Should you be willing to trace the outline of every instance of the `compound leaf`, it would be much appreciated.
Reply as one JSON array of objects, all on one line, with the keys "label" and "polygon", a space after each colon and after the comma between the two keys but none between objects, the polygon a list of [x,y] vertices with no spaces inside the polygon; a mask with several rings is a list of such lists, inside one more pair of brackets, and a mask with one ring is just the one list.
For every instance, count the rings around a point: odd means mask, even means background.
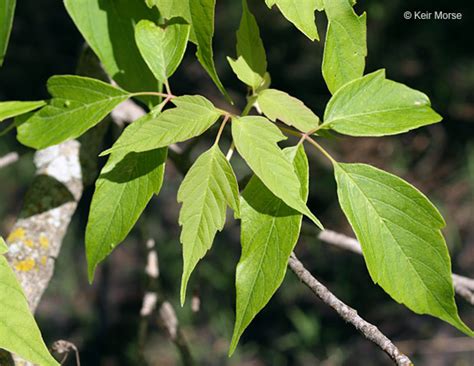
[{"label": "compound leaf", "polygon": [[325,0],[325,9],[328,19],[328,26],[324,51],[322,68],[322,72],[327,85],[332,94],[344,85],[353,80],[362,77],[365,67],[365,57],[367,56],[366,33],[366,13],[358,16],[348,0]]},{"label": "compound leaf", "polygon": [[130,94],[103,82],[94,79],[76,76],[65,75],[51,77],[48,81],[48,89],[53,98],[48,104],[18,127],[18,140],[25,145],[38,149],[45,148],[62,142],[66,140],[76,138],[100,122],[119,104],[129,98]]},{"label": "compound leaf", "polygon": [[362,246],[364,257],[372,279],[398,302],[404,304],[416,313],[435,316],[449,323],[470,336],[474,334],[462,321],[459,317],[454,299],[454,291],[451,276],[450,258],[445,241],[440,230],[446,225],[439,212],[425,196],[415,188],[398,177],[365,164],[335,164],[335,170],[340,204]]},{"label": "compound leaf", "polygon": [[0,102],[0,122],[10,118],[25,114],[29,112],[33,111],[46,105],[46,102],[42,101],[10,101],[6,102]]},{"label": "compound leaf", "polygon": [[263,43],[260,37],[260,32],[255,18],[248,8],[247,0],[242,0],[242,16],[239,28],[237,32],[237,59],[228,58],[229,63],[234,72],[241,81],[256,90],[264,83],[264,79],[267,68],[267,64],[266,55]]},{"label": "compound leaf", "polygon": [[318,227],[322,228],[320,221],[313,215],[300,195],[301,185],[299,180],[290,161],[284,154],[277,143],[285,139],[285,137],[275,125],[263,117],[248,116],[250,117],[234,118],[232,124],[232,134],[237,150],[253,171],[271,192],[289,206],[310,218]]},{"label": "compound leaf", "polygon": [[[240,260],[237,266],[236,279],[236,318],[233,336],[230,349],[230,355],[234,351],[243,332],[260,310],[264,308],[281,284],[284,278],[289,258],[299,237],[303,215],[288,206],[270,191],[266,187],[255,175],[248,184],[242,194],[241,207],[241,238],[242,252]],[[302,144],[298,147],[284,148],[284,153],[292,162],[296,173],[301,184],[301,198],[306,202],[308,195],[308,161]]]},{"label": "compound leaf", "polygon": [[213,55],[212,41],[214,33],[215,3],[215,0],[192,0],[189,4],[190,6],[191,22],[194,28],[197,42],[197,57],[202,66],[207,72],[218,88],[227,99],[231,100],[227,93],[218,76],[215,66]]},{"label": "compound leaf", "polygon": [[157,11],[147,7],[143,0],[64,0],[67,11],[84,38],[102,63],[107,72],[121,87],[134,92],[149,90],[155,91],[159,89],[159,84],[143,60],[135,42],[134,27],[138,20],[144,19],[155,20],[157,16]]},{"label": "compound leaf", "polygon": [[211,247],[217,231],[221,231],[224,227],[226,216],[226,208],[228,204],[239,216],[239,192],[237,180],[229,163],[218,146],[214,146],[199,157],[185,176],[178,193],[178,201],[183,203],[180,213],[179,222],[182,227],[182,231],[180,239],[183,246],[183,270],[181,288],[181,304],[184,304],[187,286],[191,273],[199,261]]},{"label": "compound leaf", "polygon": [[221,114],[206,98],[197,95],[195,96],[182,96],[172,99],[177,108],[168,109],[156,117],[148,119],[147,122],[139,125],[132,124],[128,126],[113,147],[103,152],[101,156],[121,150],[129,152],[142,152],[168,146],[174,143],[181,142],[200,135],[204,132],[216,122]]},{"label": "compound leaf", "polygon": [[319,37],[315,20],[315,10],[321,10],[322,6],[321,0],[265,0],[269,8],[276,4],[284,16],[311,40],[319,40]]},{"label": "compound leaf", "polygon": [[385,79],[385,70],[380,70],[348,83],[337,91],[331,99],[326,108],[324,125],[340,133],[353,136],[377,136],[399,134],[423,126],[439,122],[443,118],[431,109],[429,98],[424,94],[399,83]]},{"label": "compound leaf", "polygon": [[260,92],[258,95],[257,101],[259,106],[265,115],[272,121],[280,120],[290,126],[293,126],[299,130],[306,133],[311,131],[317,128],[319,124],[319,118],[302,102],[284,92],[274,89],[267,89]]},{"label": "compound leaf", "polygon": [[16,0],[3,0],[0,4],[0,66],[2,66],[7,49],[11,31],[13,23],[14,15],[16,4]]},{"label": "compound leaf", "polygon": [[173,23],[168,24],[164,27],[158,26],[154,22],[147,20],[141,20],[137,25],[135,29],[135,36],[138,47],[145,61],[157,80],[163,83],[175,72],[181,62],[185,52],[191,27],[187,24]]},{"label": "compound leaf", "polygon": [[22,358],[32,363],[47,366],[60,365],[50,354],[42,338],[41,333],[28,306],[27,300],[15,275],[4,256],[8,249],[3,239],[0,236],[0,302],[1,306],[0,317],[0,348],[16,354]]}]

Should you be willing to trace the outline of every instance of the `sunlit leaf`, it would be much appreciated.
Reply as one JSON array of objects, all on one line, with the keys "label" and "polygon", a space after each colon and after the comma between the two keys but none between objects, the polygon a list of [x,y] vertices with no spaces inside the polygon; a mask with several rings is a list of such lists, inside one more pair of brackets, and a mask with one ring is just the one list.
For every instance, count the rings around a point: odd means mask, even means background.
[{"label": "sunlit leaf", "polygon": [[340,133],[353,136],[377,136],[399,134],[423,126],[439,122],[443,118],[431,109],[430,101],[426,95],[399,83],[386,79],[384,70],[379,70],[347,84],[336,92],[326,107],[324,125]]},{"label": "sunlit leaf", "polygon": [[257,22],[248,7],[247,0],[242,0],[242,16],[239,28],[237,32],[237,59],[227,58],[234,72],[240,80],[255,90],[264,83],[264,79],[267,69],[267,64],[266,55]]},{"label": "sunlit leaf", "polygon": [[137,25],[135,31],[136,41],[139,49],[145,61],[155,76],[157,80],[163,83],[175,72],[181,62],[185,52],[190,30],[190,26],[187,24],[173,23],[169,24],[165,27],[158,26],[153,22],[146,20],[142,20]]},{"label": "sunlit leaf", "polygon": [[353,80],[362,77],[365,67],[365,57],[367,56],[366,33],[366,14],[357,15],[348,0],[325,0],[325,9],[328,19],[328,26],[324,51],[322,69],[323,75],[329,89],[333,94],[344,85]]},{"label": "sunlit leaf", "polygon": [[2,0],[0,3],[0,66],[2,66],[7,49],[13,22],[14,15],[16,4],[16,0]]},{"label": "sunlit leaf", "polygon": [[20,285],[17,280],[4,255],[9,250],[4,241],[0,236],[0,302],[1,306],[0,317],[0,348],[16,354],[26,360],[35,364],[49,366],[60,365],[50,354],[42,338],[41,333],[34,319],[28,306],[27,300]]},{"label": "sunlit leaf", "polygon": [[290,126],[293,126],[301,131],[306,133],[317,128],[319,124],[319,118],[302,102],[296,98],[276,89],[267,89],[260,92],[258,95],[257,101],[259,106],[265,115],[272,121],[280,120]]},{"label": "sunlit leaf", "polygon": [[[191,18],[189,0],[146,0],[149,7],[156,6],[159,10],[160,13],[163,18],[168,20],[176,17],[184,19],[188,24],[192,24],[192,20]],[[191,25],[190,39],[193,43],[197,43],[195,33],[193,28]]]},{"label": "sunlit leaf", "polygon": [[172,99],[177,108],[168,109],[156,117],[149,119],[146,123],[138,125],[132,124],[126,129],[111,149],[103,152],[102,156],[110,153],[119,151],[134,152],[141,152],[169,146],[174,143],[181,142],[200,135],[204,132],[216,122],[221,114],[213,105],[212,103],[202,96],[183,96]]},{"label": "sunlit leaf", "polygon": [[181,303],[184,304],[187,285],[191,274],[199,261],[211,247],[216,233],[224,228],[226,216],[226,209],[228,204],[239,215],[239,191],[237,181],[232,169],[218,145],[214,145],[211,149],[201,155],[190,169],[180,187],[178,194],[178,201],[183,203],[180,213],[179,222],[182,227],[181,240],[183,247],[183,271],[181,287]]},{"label": "sunlit leaf", "polygon": [[[92,201],[86,231],[86,250],[89,272],[89,278],[92,282],[97,265],[109,255],[128,235],[152,197],[160,191],[163,181],[164,170],[167,153],[167,148],[162,148],[138,153],[115,153],[110,156],[107,163],[102,170],[98,179]],[[145,117],[133,123],[144,123]]]},{"label": "sunlit leaf", "polygon": [[234,118],[232,124],[232,135],[237,149],[239,153],[258,177],[273,194],[279,198],[289,206],[305,215],[313,221],[318,227],[323,228],[320,222],[308,208],[300,195],[301,185],[292,164],[277,144],[286,138],[276,126],[265,118],[261,117],[249,116],[250,117]]},{"label": "sunlit leaf", "polygon": [[149,9],[143,0],[64,0],[67,11],[88,44],[99,58],[108,74],[122,87],[133,92],[158,90],[160,86],[144,62],[135,43],[134,28],[138,20],[145,19],[155,21],[158,15],[156,9]]},{"label": "sunlit leaf", "polygon": [[28,113],[44,106],[47,103],[43,101],[9,101],[7,102],[0,102],[0,122],[1,122],[7,119]]},{"label": "sunlit leaf", "polygon": [[129,98],[130,94],[98,80],[82,77],[65,75],[67,76],[53,76],[48,81],[48,89],[53,98],[46,106],[34,114],[18,127],[18,140],[25,145],[38,149],[45,148],[79,136],[100,122],[119,104]]},{"label": "sunlit leaf", "polygon": [[215,67],[212,43],[214,32],[215,2],[217,0],[192,0],[189,4],[190,6],[191,22],[194,28],[197,42],[197,58],[214,82],[218,88],[227,99],[230,99],[225,89],[220,80]]},{"label": "sunlit leaf", "polygon": [[364,257],[372,279],[397,301],[404,304],[416,313],[433,315],[451,324],[469,336],[474,334],[462,321],[459,317],[454,299],[454,291],[451,276],[451,265],[447,246],[440,230],[446,225],[439,212],[424,195],[408,183],[393,175],[365,164],[335,164],[335,170],[340,204],[362,246]]},{"label": "sunlit leaf", "polygon": [[268,6],[271,7],[275,4],[279,8],[283,15],[311,40],[319,40],[319,37],[315,20],[315,10],[322,10],[322,4],[321,0],[265,0]]},{"label": "sunlit leaf", "polygon": [[[242,194],[241,213],[241,235],[242,255],[237,266],[236,279],[236,318],[233,337],[230,348],[230,355],[234,351],[242,334],[258,312],[265,306],[280,286],[284,278],[289,258],[299,237],[303,215],[288,206],[269,191],[255,175],[248,184]],[[293,163],[295,171],[301,183],[301,198],[306,202],[308,194],[308,161],[302,145],[298,147],[287,148],[283,151]]]}]

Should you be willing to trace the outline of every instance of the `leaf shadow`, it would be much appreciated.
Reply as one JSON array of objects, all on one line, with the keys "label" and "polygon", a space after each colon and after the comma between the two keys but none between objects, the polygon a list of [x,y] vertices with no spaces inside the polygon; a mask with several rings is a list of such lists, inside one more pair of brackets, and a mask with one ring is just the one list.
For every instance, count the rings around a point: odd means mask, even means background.
[{"label": "leaf shadow", "polygon": [[25,203],[19,216],[21,218],[27,218],[41,213],[46,212],[70,202],[74,202],[75,198],[68,188],[64,184],[52,177],[47,175],[42,174],[37,176],[36,176],[25,196],[24,202]]},{"label": "leaf shadow", "polygon": [[132,91],[137,91],[149,89],[154,90],[158,88],[158,84],[154,85],[153,80],[155,80],[142,58],[135,42],[134,27],[141,19],[147,19],[151,20],[158,19],[158,12],[157,8],[149,9],[143,0],[99,0],[99,6],[107,15],[107,22],[114,58],[119,70],[116,74],[112,76],[117,83]]},{"label": "leaf shadow", "polygon": [[256,211],[264,215],[275,217],[288,217],[296,215],[301,215],[299,212],[288,206],[280,199],[273,194],[256,176],[253,176],[242,194],[242,199]]},{"label": "leaf shadow", "polygon": [[[131,152],[126,155],[109,171],[100,175],[100,179],[105,179],[117,183],[125,183],[149,174],[165,163],[167,156],[167,149],[163,148],[142,152]],[[114,158],[112,154],[109,159]]]}]

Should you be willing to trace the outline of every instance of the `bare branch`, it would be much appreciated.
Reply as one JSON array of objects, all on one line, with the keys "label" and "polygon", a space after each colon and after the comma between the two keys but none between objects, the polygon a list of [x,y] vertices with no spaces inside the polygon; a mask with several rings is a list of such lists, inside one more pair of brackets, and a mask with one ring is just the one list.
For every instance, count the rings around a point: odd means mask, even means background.
[{"label": "bare branch", "polygon": [[319,236],[318,236],[321,241],[335,245],[339,247],[353,252],[357,254],[362,254],[362,250],[359,242],[355,239],[339,233],[333,231],[327,230],[323,230],[325,231],[320,232]]},{"label": "bare branch", "polygon": [[[345,235],[333,231],[327,230],[323,230],[317,237],[322,241],[340,248],[346,250],[362,255],[362,250],[359,242],[355,239]],[[474,305],[474,280],[472,279],[455,274],[452,274],[452,276],[454,287],[456,293],[463,298],[472,305]]]},{"label": "bare branch", "polygon": [[10,165],[18,161],[19,160],[19,156],[18,153],[14,152],[10,153],[8,153],[8,154],[2,157],[0,157],[0,169],[1,169]]},{"label": "bare branch", "polygon": [[368,339],[374,343],[382,349],[397,365],[404,366],[412,365],[411,361],[406,355],[402,354],[399,350],[377,327],[366,321],[358,315],[357,311],[347,305],[340,300],[312,275],[303,265],[293,253],[289,261],[289,266],[298,278],[316,295],[326,304],[333,308],[346,322],[350,323]]}]

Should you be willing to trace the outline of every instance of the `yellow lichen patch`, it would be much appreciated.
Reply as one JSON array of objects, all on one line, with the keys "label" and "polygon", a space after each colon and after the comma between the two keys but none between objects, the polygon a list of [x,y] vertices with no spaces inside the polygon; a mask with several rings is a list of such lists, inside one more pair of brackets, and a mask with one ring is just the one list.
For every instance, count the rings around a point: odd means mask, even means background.
[{"label": "yellow lichen patch", "polygon": [[34,268],[36,264],[35,260],[30,258],[22,261],[18,261],[18,262],[14,264],[15,269],[18,271],[22,272],[26,272],[30,271]]},{"label": "yellow lichen patch", "polygon": [[34,246],[34,242],[30,239],[28,239],[24,241],[25,245],[31,248],[35,247]]},{"label": "yellow lichen patch", "polygon": [[47,249],[49,246],[49,239],[43,234],[41,234],[39,238],[39,242],[42,248]]},{"label": "yellow lichen patch", "polygon": [[44,265],[42,266],[46,265],[47,261],[47,256],[42,256],[40,260],[41,265]]},{"label": "yellow lichen patch", "polygon": [[20,227],[11,232],[7,239],[7,241],[11,243],[12,242],[19,240],[24,240],[25,238],[25,233],[26,235],[25,229],[24,229]]}]

